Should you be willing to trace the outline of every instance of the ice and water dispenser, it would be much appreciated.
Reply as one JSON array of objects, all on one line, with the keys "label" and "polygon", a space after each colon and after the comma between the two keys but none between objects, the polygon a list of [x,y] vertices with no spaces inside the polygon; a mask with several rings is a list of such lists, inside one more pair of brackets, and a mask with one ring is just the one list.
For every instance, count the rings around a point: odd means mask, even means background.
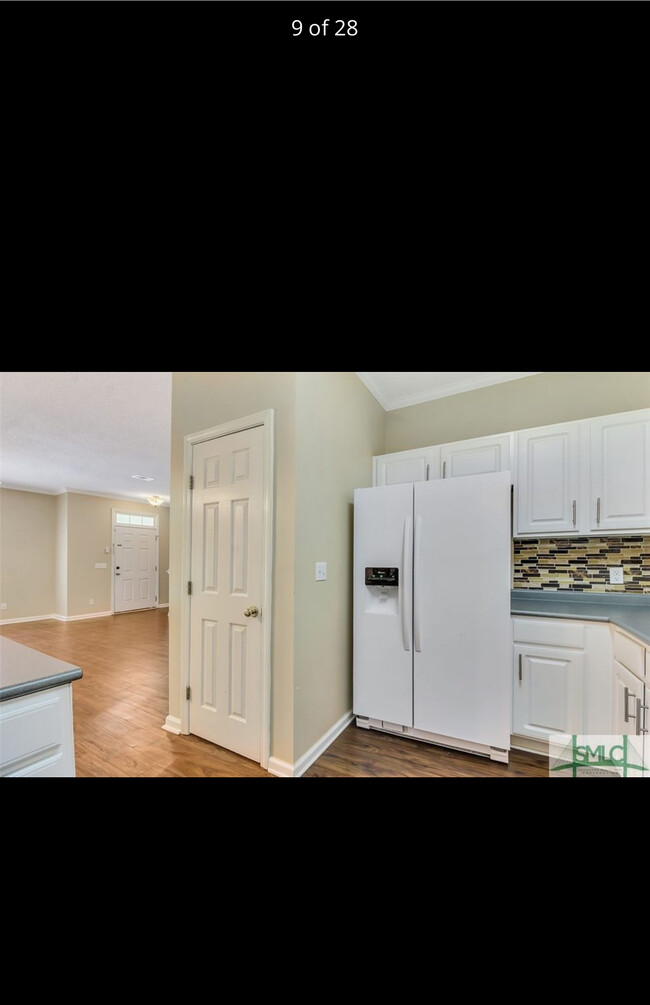
[{"label": "ice and water dispenser", "polygon": [[392,567],[366,568],[365,582],[366,586],[366,614],[399,615],[399,569]]}]

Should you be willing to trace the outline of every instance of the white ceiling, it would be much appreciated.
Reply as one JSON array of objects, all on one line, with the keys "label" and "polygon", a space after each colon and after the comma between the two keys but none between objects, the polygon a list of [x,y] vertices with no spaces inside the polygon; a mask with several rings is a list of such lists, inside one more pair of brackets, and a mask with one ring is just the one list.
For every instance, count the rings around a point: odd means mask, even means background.
[{"label": "white ceiling", "polygon": [[[171,372],[0,372],[0,482],[3,486],[57,494],[66,491],[91,493],[119,498],[144,499],[152,495],[169,498],[171,443]],[[391,410],[527,376],[533,373],[493,372],[357,372],[384,408]],[[153,477],[151,482],[134,481],[133,474]]]},{"label": "white ceiling", "polygon": [[437,399],[462,393],[491,385],[532,376],[541,372],[356,372],[385,409],[389,411]]},{"label": "white ceiling", "polygon": [[[83,492],[120,498],[144,499],[153,495],[168,497],[170,488],[171,428],[171,372],[0,372],[0,481],[3,486],[57,494],[66,491]],[[155,479],[150,482],[134,481],[132,475],[143,475]]]}]

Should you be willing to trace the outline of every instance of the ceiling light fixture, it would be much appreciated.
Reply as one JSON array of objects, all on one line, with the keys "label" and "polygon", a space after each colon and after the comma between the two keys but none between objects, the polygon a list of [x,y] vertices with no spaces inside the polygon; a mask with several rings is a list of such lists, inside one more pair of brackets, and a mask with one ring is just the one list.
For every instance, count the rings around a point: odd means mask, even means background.
[{"label": "ceiling light fixture", "polygon": [[155,508],[158,508],[162,506],[164,502],[164,499],[158,496],[154,495],[148,499],[149,503]]},{"label": "ceiling light fixture", "polygon": [[152,482],[155,480],[153,477],[140,475],[134,475],[133,474],[132,479],[147,482]]}]

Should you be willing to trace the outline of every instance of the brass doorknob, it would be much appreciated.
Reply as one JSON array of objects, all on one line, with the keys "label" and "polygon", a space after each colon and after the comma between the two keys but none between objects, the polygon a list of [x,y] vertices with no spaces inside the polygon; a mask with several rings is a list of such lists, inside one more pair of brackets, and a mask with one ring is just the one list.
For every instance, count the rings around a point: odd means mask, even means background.
[{"label": "brass doorknob", "polygon": [[244,616],[247,618],[257,618],[260,613],[258,607],[253,606],[244,611]]}]

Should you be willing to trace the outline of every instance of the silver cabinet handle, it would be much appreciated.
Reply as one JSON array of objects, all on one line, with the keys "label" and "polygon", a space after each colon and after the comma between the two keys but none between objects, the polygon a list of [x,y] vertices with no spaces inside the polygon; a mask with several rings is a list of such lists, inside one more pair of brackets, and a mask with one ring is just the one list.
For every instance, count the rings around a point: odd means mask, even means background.
[{"label": "silver cabinet handle", "polygon": [[446,479],[447,466],[447,462],[445,461],[443,464],[443,480]]},{"label": "silver cabinet handle", "polygon": [[[635,699],[635,695],[631,693],[629,688],[626,686],[624,694],[625,695],[624,700],[625,706],[624,723],[629,724],[630,720],[633,719],[637,720],[637,715],[629,713],[629,702],[630,698]],[[637,711],[640,704],[640,700],[637,700]]]},{"label": "silver cabinet handle", "polygon": [[638,723],[638,735],[648,735],[647,721],[648,713],[648,706],[641,704],[640,699],[637,711],[638,711],[639,718]]},{"label": "silver cabinet handle", "polygon": [[426,478],[427,482],[431,480],[430,477],[431,470],[431,466],[429,463],[427,466],[427,471]]},{"label": "silver cabinet handle", "polygon": [[600,526],[601,522],[601,498],[597,498],[597,525]]},{"label": "silver cabinet handle", "polygon": [[519,654],[519,681],[523,683],[523,654]]},{"label": "silver cabinet handle", "polygon": [[577,525],[577,500],[573,500],[573,523],[574,529]]}]

